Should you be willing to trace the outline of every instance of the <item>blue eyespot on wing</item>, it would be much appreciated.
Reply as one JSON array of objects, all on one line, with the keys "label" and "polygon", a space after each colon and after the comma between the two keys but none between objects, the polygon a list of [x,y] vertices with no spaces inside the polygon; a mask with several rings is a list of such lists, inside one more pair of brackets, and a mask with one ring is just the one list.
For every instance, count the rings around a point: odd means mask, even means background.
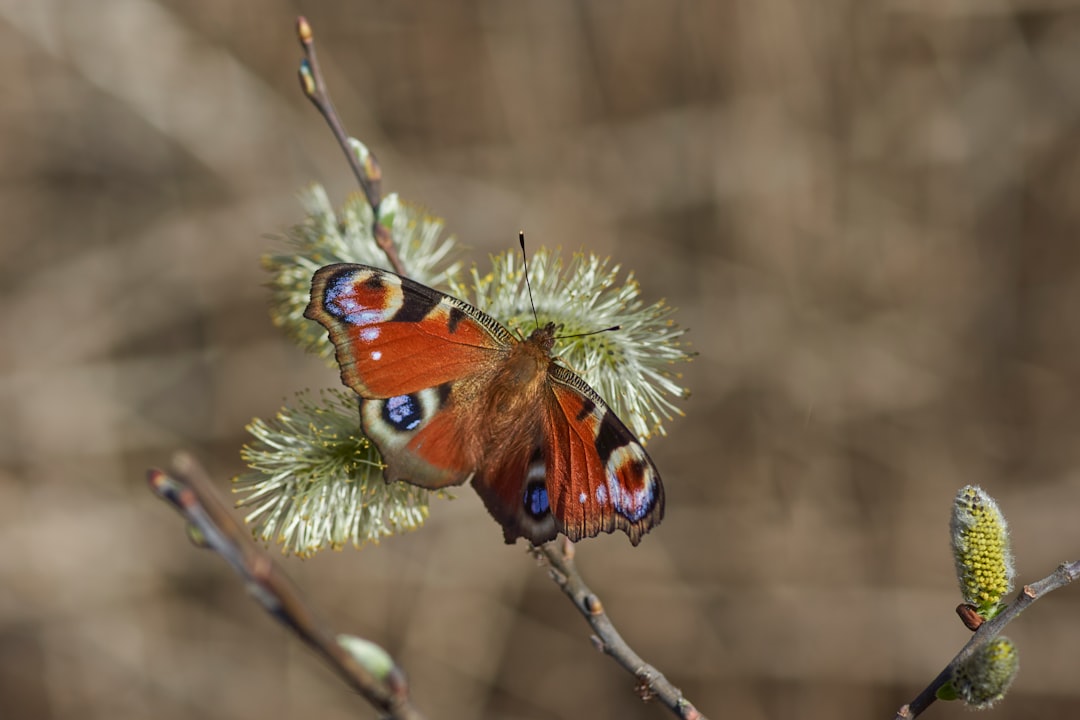
[{"label": "blue eyespot on wing", "polygon": [[546,480],[546,463],[540,447],[523,446],[520,452],[506,457],[497,465],[480,467],[472,483],[491,515],[502,525],[506,543],[514,543],[518,537],[524,537],[535,546],[556,538],[559,531],[551,512],[550,497]]}]

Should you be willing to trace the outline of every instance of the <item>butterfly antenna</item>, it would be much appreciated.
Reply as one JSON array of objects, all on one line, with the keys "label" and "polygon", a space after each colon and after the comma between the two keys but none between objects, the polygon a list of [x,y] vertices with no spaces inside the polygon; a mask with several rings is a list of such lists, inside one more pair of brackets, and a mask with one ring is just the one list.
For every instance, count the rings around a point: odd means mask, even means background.
[{"label": "butterfly antenna", "polygon": [[531,309],[534,316],[534,321],[538,329],[539,326],[538,317],[533,299],[529,277],[527,263],[527,259],[525,251],[525,237],[523,231],[519,231],[519,241],[523,257],[523,265],[529,296]]},{"label": "butterfly antenna", "polygon": [[593,335],[606,332],[617,331],[621,329],[621,325],[617,325],[601,329],[583,333],[568,335],[557,336],[557,339],[566,339],[590,336]]}]

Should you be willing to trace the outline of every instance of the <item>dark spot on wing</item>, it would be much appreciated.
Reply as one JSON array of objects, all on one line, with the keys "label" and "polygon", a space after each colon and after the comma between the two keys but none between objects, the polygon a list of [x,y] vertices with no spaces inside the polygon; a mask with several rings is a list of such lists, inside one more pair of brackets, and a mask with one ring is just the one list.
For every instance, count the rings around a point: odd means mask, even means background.
[{"label": "dark spot on wing", "polygon": [[451,334],[455,333],[459,324],[466,317],[465,313],[456,307],[450,309],[448,324],[448,329]]},{"label": "dark spot on wing", "polygon": [[436,388],[438,395],[440,409],[441,408],[446,405],[451,395],[452,389],[452,384],[448,382],[440,385]]},{"label": "dark spot on wing", "polygon": [[628,485],[633,484],[629,489],[636,490],[644,487],[646,483],[646,463],[640,459],[636,459],[630,463],[626,472],[627,482]]},{"label": "dark spot on wing", "polygon": [[[364,288],[371,291],[378,291],[385,288],[385,282],[382,275],[378,273],[372,273],[361,283]],[[344,272],[351,272],[351,270],[347,270]]]},{"label": "dark spot on wing", "polygon": [[595,446],[602,462],[606,464],[612,453],[622,446],[629,444],[631,438],[628,432],[617,424],[609,411],[603,415],[595,442]]},{"label": "dark spot on wing", "polygon": [[576,420],[580,422],[584,420],[592,414],[596,406],[594,402],[588,398],[583,398],[584,402],[583,407],[576,416]]},{"label": "dark spot on wing", "polygon": [[438,303],[438,297],[433,294],[409,292],[403,286],[403,304],[390,319],[391,322],[418,322],[424,319]]}]

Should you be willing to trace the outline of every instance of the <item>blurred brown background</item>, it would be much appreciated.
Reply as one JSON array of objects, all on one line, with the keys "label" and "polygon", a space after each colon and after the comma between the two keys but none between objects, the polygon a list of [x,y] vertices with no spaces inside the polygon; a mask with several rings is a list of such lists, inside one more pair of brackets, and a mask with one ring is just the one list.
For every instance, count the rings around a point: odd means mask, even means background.
[{"label": "blurred brown background", "polygon": [[[379,152],[389,188],[440,213],[476,262],[513,245],[519,227],[536,243],[608,254],[639,274],[646,299],[669,298],[701,356],[686,368],[687,415],[649,446],[668,486],[668,518],[634,550],[621,535],[585,543],[579,562],[628,640],[714,718],[885,718],[933,677],[969,635],[952,613],[958,599],[947,543],[948,504],[962,483],[984,484],[1010,517],[1021,583],[1079,556],[1080,368],[1080,2],[1060,0],[637,2],[297,2],[242,0],[0,0],[0,289],[0,718],[374,718],[374,712],[250,602],[219,558],[190,548],[178,517],[145,490],[143,472],[182,447],[196,451],[226,488],[252,416],[268,417],[297,389],[335,386],[337,374],[290,346],[269,323],[258,258],[301,213],[294,192],[316,179],[339,201],[355,187],[324,123],[297,91],[294,15],[310,17],[336,101],[351,132]],[[664,718],[664,709],[636,701],[629,676],[590,647],[586,625],[520,546],[507,548],[473,492],[464,489],[420,531],[368,549],[282,562],[336,626],[383,643],[409,671],[417,703],[434,718]],[[1063,589],[1008,629],[1021,650],[1021,676],[993,718],[1075,718],[1080,710],[1080,588]],[[968,717],[960,705],[936,705],[927,717]]]}]

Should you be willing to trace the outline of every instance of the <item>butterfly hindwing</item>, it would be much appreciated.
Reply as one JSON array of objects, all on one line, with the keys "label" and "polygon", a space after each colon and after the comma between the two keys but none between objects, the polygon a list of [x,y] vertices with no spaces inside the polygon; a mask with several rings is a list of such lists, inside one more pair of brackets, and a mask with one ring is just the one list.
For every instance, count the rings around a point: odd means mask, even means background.
[{"label": "butterfly hindwing", "polygon": [[472,474],[472,464],[466,452],[464,426],[450,403],[450,384],[439,386],[400,396],[361,400],[361,425],[365,435],[377,445],[386,467],[384,474],[387,481],[405,481],[432,489],[463,483]]},{"label": "butterfly hindwing", "polygon": [[510,335],[495,321],[469,305],[423,285],[375,267],[341,263],[319,269],[313,278],[311,301],[304,315],[324,325],[335,348],[343,382],[361,396],[361,423],[365,434],[376,444],[387,466],[385,474],[388,480],[402,480],[433,489],[466,481],[475,469],[466,414],[454,388],[478,386],[509,347]]},{"label": "butterfly hindwing", "polygon": [[519,537],[524,537],[536,546],[557,537],[559,528],[550,511],[546,480],[546,464],[541,446],[537,445],[532,451],[519,454],[503,463],[502,467],[481,470],[473,480],[473,485],[490,513],[503,527],[505,542],[512,543]]}]

